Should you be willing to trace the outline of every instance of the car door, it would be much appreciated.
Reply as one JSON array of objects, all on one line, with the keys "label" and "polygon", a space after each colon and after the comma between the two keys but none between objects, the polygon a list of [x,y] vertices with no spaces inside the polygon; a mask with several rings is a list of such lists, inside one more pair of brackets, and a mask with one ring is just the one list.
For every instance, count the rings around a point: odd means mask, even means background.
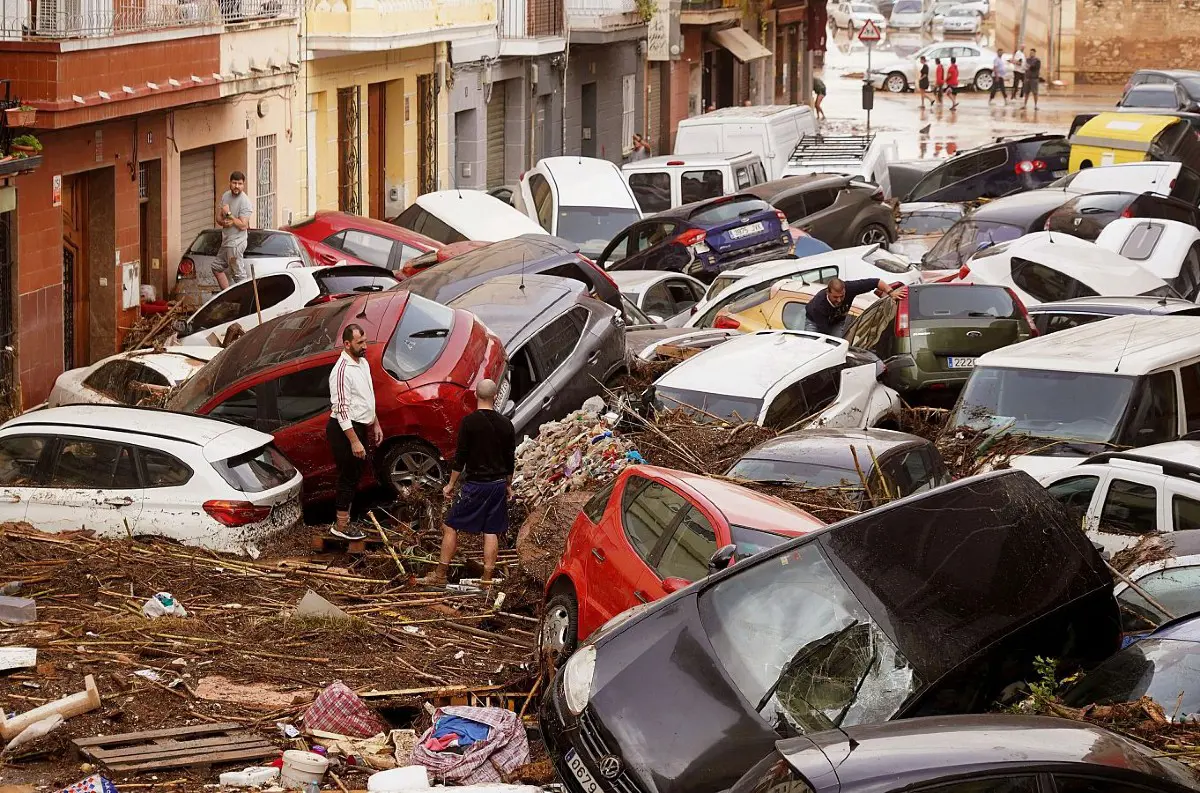
[{"label": "car door", "polygon": [[53,444],[52,438],[46,435],[26,434],[9,434],[0,439],[0,522],[18,522],[26,519],[28,507],[34,494],[38,492],[44,479],[47,451]]},{"label": "car door", "polygon": [[728,531],[724,532],[725,536],[719,539],[717,528],[723,522],[705,514],[697,505],[690,505],[678,520],[674,531],[660,543],[661,547],[655,550],[653,572],[643,580],[643,590],[646,597],[652,601],[665,596],[681,587],[664,585],[669,578],[690,583],[704,578],[708,573],[708,563],[722,540],[728,545]]},{"label": "car door", "polygon": [[197,511],[198,491],[194,482],[196,474],[192,467],[174,455],[162,450],[136,446],[135,451],[144,487],[140,520],[143,526],[159,525],[168,536],[173,536],[177,539],[185,539],[184,535],[173,533],[174,529],[196,524],[195,516]]},{"label": "car door", "polygon": [[667,271],[680,271],[692,260],[688,250],[674,241],[677,233],[682,229],[680,222],[668,219],[653,219],[639,225],[638,229],[630,235],[629,246],[629,254],[618,269],[641,269]]},{"label": "car door", "polygon": [[774,199],[770,202],[775,208],[784,213],[789,225],[793,225],[806,217],[806,211],[803,191],[796,191]]},{"label": "car door", "polygon": [[[331,413],[329,379],[334,363],[329,361],[290,371],[257,387],[258,401],[257,428],[274,436],[278,447],[304,475],[303,489],[307,497],[333,492],[337,476],[336,466],[326,438],[326,429]],[[362,482],[366,484],[375,479],[374,447],[368,447],[369,455]]]},{"label": "car door", "polygon": [[58,438],[51,450],[44,484],[31,495],[26,518],[45,532],[60,532],[86,528],[108,536],[123,536],[136,531],[142,507],[143,493],[132,446],[123,443],[95,438],[66,436]]},{"label": "car door", "polygon": [[[326,239],[326,243],[338,249],[346,255],[347,260],[354,259],[353,263],[367,264],[387,268],[392,266],[396,257],[394,249],[402,244],[383,236],[355,229],[348,229]],[[335,262],[325,262],[331,265]]]},{"label": "car door", "polygon": [[606,270],[617,269],[616,265],[620,264],[630,253],[630,241],[633,235],[638,232],[643,223],[636,223],[616,236],[609,244],[596,260],[597,265]]},{"label": "car door", "polygon": [[839,245],[850,235],[849,220],[842,212],[835,208],[840,190],[834,186],[805,192],[805,219],[798,225],[801,230],[832,246]]},{"label": "car door", "polygon": [[598,385],[591,379],[596,375],[589,369],[596,361],[578,360],[572,356],[581,340],[587,319],[587,309],[577,306],[548,323],[535,334],[531,344],[538,361],[538,369],[542,374],[540,384],[528,397],[534,401],[523,431],[533,435],[543,423],[560,418],[579,406],[588,397],[598,392]]},{"label": "car door", "polygon": [[1121,469],[1112,473],[1099,496],[1099,510],[1095,521],[1089,520],[1087,531],[1089,537],[1111,554],[1133,545],[1144,536],[1171,529],[1170,514],[1163,514],[1169,508],[1162,497],[1163,475],[1149,472]]},{"label": "car door", "polygon": [[[281,314],[280,305],[297,293],[297,284],[290,274],[277,273],[249,281],[241,282],[220,293],[198,310],[188,322],[186,330],[187,335],[179,340],[184,345],[196,344],[214,346],[221,346],[228,330],[236,322],[246,331],[258,325],[258,312],[260,308],[265,321]],[[255,301],[254,283],[257,283],[258,302]]]}]

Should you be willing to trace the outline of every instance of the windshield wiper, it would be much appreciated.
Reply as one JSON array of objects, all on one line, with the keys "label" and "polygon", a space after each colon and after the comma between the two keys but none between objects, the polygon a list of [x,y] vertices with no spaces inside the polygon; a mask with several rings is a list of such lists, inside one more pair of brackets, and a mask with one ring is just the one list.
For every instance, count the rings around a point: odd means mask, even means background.
[{"label": "windshield wiper", "polygon": [[781,669],[776,679],[763,695],[756,707],[756,712],[760,713],[774,695],[785,678],[797,667],[806,660],[818,650],[837,642],[850,631],[861,623],[852,620],[847,626],[812,642],[800,649]]}]

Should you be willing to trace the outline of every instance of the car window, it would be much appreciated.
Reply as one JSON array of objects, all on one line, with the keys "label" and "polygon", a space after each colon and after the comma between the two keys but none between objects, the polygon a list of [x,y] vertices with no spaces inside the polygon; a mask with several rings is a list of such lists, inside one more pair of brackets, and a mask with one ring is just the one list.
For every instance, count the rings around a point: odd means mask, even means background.
[{"label": "car window", "polygon": [[735,169],[735,182],[738,190],[742,190],[751,186],[752,181],[749,169],[743,166]]},{"label": "car window", "polygon": [[1079,281],[1059,271],[1039,263],[1013,256],[1011,260],[1011,276],[1014,284],[1040,302],[1053,302],[1077,297],[1098,296],[1098,293]]},{"label": "car window", "polygon": [[1157,789],[1134,784],[1121,780],[1077,776],[1055,775],[1055,786],[1058,793],[1157,793]]},{"label": "car window", "polygon": [[548,232],[552,231],[554,213],[552,191],[547,179],[539,173],[530,174],[529,181],[530,191],[532,195],[535,212],[539,224]]},{"label": "car window", "polygon": [[1067,512],[1081,527],[1099,481],[1099,477],[1092,475],[1081,475],[1067,478],[1051,484],[1046,488],[1049,495],[1054,498],[1065,507]]},{"label": "car window", "polygon": [[819,371],[806,377],[802,381],[809,412],[814,413],[823,409],[832,403],[836,399],[840,389],[841,373],[844,367],[839,365]]},{"label": "car window", "polygon": [[662,537],[671,526],[680,511],[689,506],[684,498],[663,484],[632,475],[627,481],[622,500],[622,522],[627,538],[637,554],[649,564],[652,553]]},{"label": "car window", "polygon": [[277,416],[282,427],[320,414],[330,409],[331,399],[329,388],[329,379],[333,365],[325,364],[285,375],[275,380],[275,395]]},{"label": "car window", "polygon": [[520,405],[527,397],[542,381],[541,371],[530,344],[525,344],[520,349],[510,352],[508,373],[511,379],[511,388],[508,398],[516,405]]},{"label": "car window", "polygon": [[763,421],[763,425],[769,429],[784,430],[791,428],[798,422],[810,415],[805,397],[803,381],[799,381],[782,389],[771,402]]},{"label": "car window", "polygon": [[1174,440],[1178,435],[1175,377],[1173,371],[1165,371],[1141,379],[1138,391],[1133,397],[1134,412],[1125,429],[1123,440],[1129,446],[1142,446]]},{"label": "car window", "polygon": [[1176,177],[1175,184],[1171,192],[1171,196],[1192,205],[1200,204],[1200,175],[1186,167],[1181,167]]},{"label": "car window", "polygon": [[134,489],[140,486],[131,448],[120,444],[96,440],[67,438],[62,440],[50,475],[49,486],[55,488],[120,489]]},{"label": "car window", "polygon": [[1005,775],[1000,777],[972,778],[959,779],[949,783],[917,788],[912,793],[1038,793],[1037,777],[1032,775],[1027,776]]},{"label": "car window", "polygon": [[1153,486],[1115,478],[1110,483],[1100,517],[1100,530],[1124,534],[1140,535],[1157,532],[1157,491]]},{"label": "car window", "polygon": [[660,578],[678,578],[688,581],[695,581],[704,577],[708,571],[708,562],[717,549],[715,532],[711,524],[700,511],[693,506],[689,508],[680,521],[674,533],[668,541],[656,566],[656,570]]},{"label": "car window", "polygon": [[672,221],[655,221],[640,225],[631,231],[629,250],[630,254],[641,252],[667,241],[676,227]]},{"label": "car window", "polygon": [[806,322],[806,315],[807,303],[796,300],[791,300],[785,302],[782,308],[781,315],[781,323],[785,329],[794,330],[803,330]]},{"label": "car window", "polygon": [[804,197],[805,211],[807,217],[829,208],[835,203],[838,193],[837,189],[820,189],[805,192]]},{"label": "car window", "polygon": [[687,204],[724,195],[724,184],[722,172],[714,169],[708,170],[684,171],[680,177],[681,198],[682,204]]},{"label": "car window", "polygon": [[793,222],[806,216],[804,197],[803,193],[799,192],[773,201],[774,206],[780,211],[783,212],[789,223]]},{"label": "car window", "polygon": [[1200,431],[1200,363],[1181,366],[1180,370],[1184,403],[1184,412],[1186,424],[1186,432]]},{"label": "car window", "polygon": [[1174,495],[1172,499],[1172,518],[1173,530],[1178,531],[1200,529],[1200,501],[1179,495]]},{"label": "car window", "polygon": [[172,455],[156,450],[141,449],[139,453],[146,476],[145,486],[149,488],[182,486],[190,480],[193,474],[192,469]]},{"label": "car window", "polygon": [[1091,323],[1108,317],[1103,315],[1091,314],[1069,313],[1062,314],[1047,312],[1040,312],[1033,316],[1034,323],[1040,334],[1044,335]]},{"label": "car window", "polygon": [[370,264],[382,267],[388,267],[394,242],[389,239],[376,235],[357,230],[350,229],[340,233],[340,249],[352,256]]},{"label": "car window", "polygon": [[334,267],[327,267],[313,274],[321,293],[334,295],[357,293],[366,293],[384,291],[395,287],[400,281],[389,273],[381,273],[360,265],[343,265]]},{"label": "car window", "polygon": [[944,233],[960,218],[961,214],[943,214],[920,212],[915,212],[901,216],[898,226],[898,233],[902,235],[922,235]]},{"label": "car window", "polygon": [[851,328],[848,340],[851,346],[867,350],[875,350],[883,340],[886,329],[891,326],[895,318],[897,308],[895,302],[890,300],[881,300],[864,311]]},{"label": "car window", "polygon": [[[1149,573],[1137,579],[1136,584],[1157,603],[1173,615],[1193,614],[1200,610],[1200,565],[1170,568]],[[1165,618],[1161,611],[1150,603],[1137,591],[1131,587],[1124,589],[1117,599],[1122,613],[1122,629],[1126,632],[1144,631],[1158,627]]]},{"label": "car window", "polygon": [[1008,290],[999,286],[975,285],[932,285],[914,289],[916,299],[909,302],[912,319],[961,319],[974,318],[1021,319],[1022,314]]},{"label": "car window", "polygon": [[674,308],[674,304],[666,282],[659,282],[650,287],[647,291],[643,303],[643,309],[646,313],[656,315],[665,319],[670,317],[679,312]]},{"label": "car window", "polygon": [[425,212],[424,219],[420,233],[432,238],[447,245],[457,242],[467,241],[466,237],[433,214]]},{"label": "car window", "polygon": [[611,241],[606,249],[606,252],[602,254],[598,263],[605,268],[611,268],[612,265],[623,260],[629,255],[629,243],[631,236],[640,227],[635,225],[628,230],[620,234]]},{"label": "car window", "polygon": [[224,419],[251,428],[256,426],[258,415],[258,387],[252,386],[232,395],[211,409],[207,415],[216,418]]},{"label": "car window", "polygon": [[271,443],[264,446],[224,460],[215,461],[212,465],[231,487],[244,493],[261,492],[285,485],[296,476],[297,471],[288,459]]},{"label": "car window", "polygon": [[455,316],[454,310],[423,297],[410,293],[404,312],[385,350],[383,357],[383,369],[398,380],[410,380],[422,374],[430,368],[442,353],[451,332]]},{"label": "car window", "polygon": [[583,512],[593,524],[599,524],[602,519],[617,480],[614,479],[607,484],[603,486],[592,495],[582,508]]},{"label": "car window", "polygon": [[887,476],[898,492],[897,496],[905,496],[927,490],[937,485],[936,476],[938,472],[931,466],[931,460],[924,449],[912,449],[894,457],[884,466]]},{"label": "car window", "polygon": [[581,338],[588,314],[584,307],[575,307],[550,323],[536,335],[547,374],[554,372],[557,368],[567,361]]},{"label": "car window", "polygon": [[670,173],[658,172],[631,173],[628,178],[628,183],[643,213],[650,214],[661,212],[670,209],[672,205],[671,184],[671,178]]},{"label": "car window", "polygon": [[209,329],[255,313],[255,308],[252,287],[248,280],[237,284],[218,295],[206,305],[200,308],[189,322],[189,329],[193,333]]},{"label": "car window", "polygon": [[761,199],[749,197],[736,197],[705,206],[692,214],[689,219],[695,225],[716,225],[738,220],[750,213],[756,211],[772,211],[771,205]]},{"label": "car window", "polygon": [[146,384],[165,388],[171,386],[167,378],[157,371],[137,362],[119,358],[100,367],[84,380],[83,385],[122,404],[134,405],[151,393],[141,385]]},{"label": "car window", "polygon": [[37,483],[36,470],[47,441],[46,437],[36,436],[10,436],[0,440],[0,486],[31,487]]},{"label": "car window", "polygon": [[761,184],[767,181],[764,165],[760,162],[755,162],[751,165],[754,184]]}]

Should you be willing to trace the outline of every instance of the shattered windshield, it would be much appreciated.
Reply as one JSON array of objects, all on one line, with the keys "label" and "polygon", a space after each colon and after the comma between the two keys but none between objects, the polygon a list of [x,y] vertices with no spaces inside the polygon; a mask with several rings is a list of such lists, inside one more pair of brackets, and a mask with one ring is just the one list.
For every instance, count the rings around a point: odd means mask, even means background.
[{"label": "shattered windshield", "polygon": [[1161,705],[1172,720],[1195,721],[1200,714],[1200,659],[1193,642],[1156,639],[1147,639],[1138,642],[1113,656],[1089,673],[1065,694],[1064,701],[1070,707],[1082,707],[1093,704],[1103,705],[1135,701],[1148,695]]},{"label": "shattered windshield", "polygon": [[889,720],[922,683],[894,644],[871,619],[866,609],[830,566],[817,543],[809,543],[721,581],[700,596],[700,615],[715,653],[741,693],[773,728],[786,735]]},{"label": "shattered windshield", "polygon": [[981,249],[1016,239],[1024,235],[1025,231],[1022,227],[1012,224],[983,220],[963,219],[956,223],[923,258],[920,264],[921,270],[947,270],[960,268]]}]

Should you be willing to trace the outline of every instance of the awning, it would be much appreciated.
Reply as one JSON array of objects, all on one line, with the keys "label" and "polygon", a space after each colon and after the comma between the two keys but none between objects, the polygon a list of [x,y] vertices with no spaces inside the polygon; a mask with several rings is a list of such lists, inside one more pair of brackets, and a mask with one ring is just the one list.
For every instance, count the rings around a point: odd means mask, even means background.
[{"label": "awning", "polygon": [[769,57],[772,53],[740,27],[730,27],[713,32],[712,36],[720,46],[726,49],[739,60],[745,63],[762,58]]}]

